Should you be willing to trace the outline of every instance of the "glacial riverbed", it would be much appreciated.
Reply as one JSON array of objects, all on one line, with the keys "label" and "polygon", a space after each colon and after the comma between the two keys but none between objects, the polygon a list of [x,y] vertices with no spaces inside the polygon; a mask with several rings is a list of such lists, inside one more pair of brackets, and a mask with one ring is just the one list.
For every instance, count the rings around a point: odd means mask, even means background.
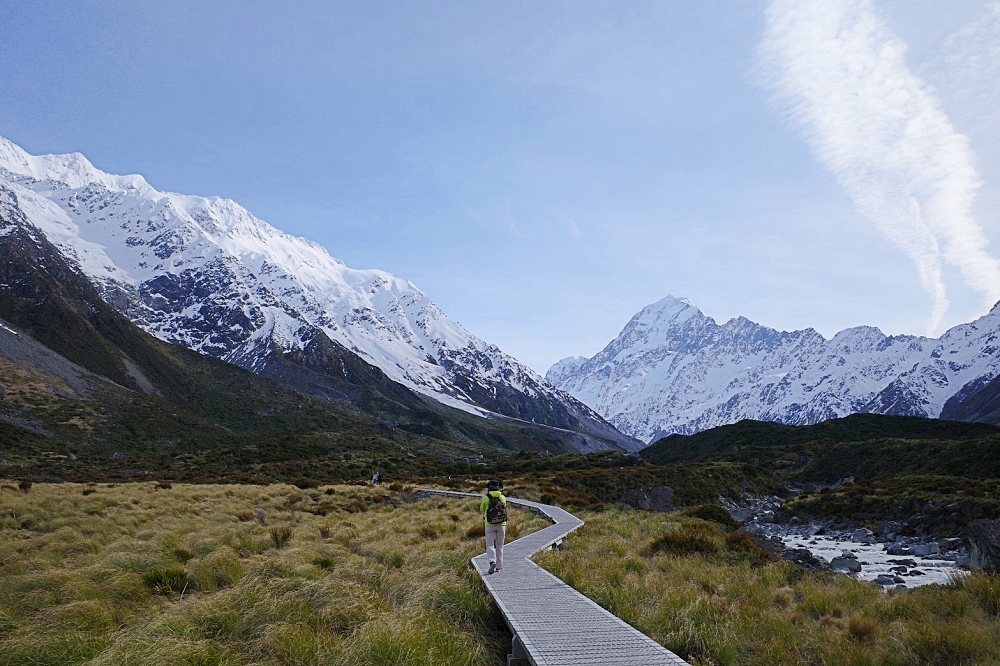
[{"label": "glacial riverbed", "polygon": [[966,571],[958,566],[955,561],[936,558],[932,556],[892,555],[888,554],[883,543],[866,544],[824,535],[807,536],[791,534],[780,537],[788,548],[806,548],[815,556],[829,563],[847,553],[854,555],[862,569],[853,575],[861,580],[874,582],[883,575],[884,587],[900,587],[911,588],[931,584],[948,584],[954,576],[963,575]]}]

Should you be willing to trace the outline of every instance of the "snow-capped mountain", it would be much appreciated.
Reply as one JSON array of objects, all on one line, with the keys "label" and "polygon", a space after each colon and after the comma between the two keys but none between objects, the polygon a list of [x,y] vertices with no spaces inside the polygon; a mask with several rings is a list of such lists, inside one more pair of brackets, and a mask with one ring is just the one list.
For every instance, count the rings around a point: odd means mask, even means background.
[{"label": "snow-capped mountain", "polygon": [[277,230],[231,200],[166,193],[155,190],[140,175],[118,176],[99,171],[81,154],[33,156],[0,137],[0,186],[13,192],[20,210],[59,250],[91,280],[105,300],[155,337],[273,376],[275,358],[300,357],[317,348],[317,340],[343,346],[397,382],[444,403],[476,413],[491,412],[551,426],[583,431],[634,449],[634,442],[618,433],[590,409],[553,387],[519,361],[470,334],[409,281],[380,270],[355,270],[332,257],[321,245]]},{"label": "snow-capped mountain", "polygon": [[980,389],[1000,373],[1000,304],[977,321],[952,328],[939,339],[913,336],[887,336],[874,327],[847,328],[828,340],[812,329],[790,332],[777,331],[739,317],[720,325],[686,300],[669,296],[637,313],[614,341],[592,358],[573,357],[557,362],[546,374],[548,381],[591,406],[623,432],[649,442],[671,433],[688,434],[745,419],[768,420],[791,424],[809,424],[858,412],[938,417],[944,409]]}]

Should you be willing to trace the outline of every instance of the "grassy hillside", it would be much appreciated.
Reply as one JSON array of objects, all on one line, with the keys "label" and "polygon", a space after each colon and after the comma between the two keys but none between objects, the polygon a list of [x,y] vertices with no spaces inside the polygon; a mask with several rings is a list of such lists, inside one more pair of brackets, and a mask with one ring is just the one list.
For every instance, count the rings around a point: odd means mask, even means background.
[{"label": "grassy hillside", "polygon": [[[501,663],[509,648],[510,634],[468,562],[482,547],[478,502],[440,498],[404,503],[396,492],[341,486],[305,491],[289,486],[158,486],[148,483],[113,486],[37,485],[26,493],[6,485],[0,492],[0,665],[137,664],[235,665],[239,664],[472,665]],[[534,514],[513,509],[511,532],[524,535],[546,524]]]},{"label": "grassy hillside", "polygon": [[725,461],[761,465],[791,480],[833,482],[846,476],[853,476],[858,480],[927,474],[979,477],[1000,477],[1000,427],[984,424],[868,414],[857,414],[808,426],[792,426],[748,420],[688,436],[671,435],[656,442],[641,453],[644,460],[659,464],[686,462]]}]

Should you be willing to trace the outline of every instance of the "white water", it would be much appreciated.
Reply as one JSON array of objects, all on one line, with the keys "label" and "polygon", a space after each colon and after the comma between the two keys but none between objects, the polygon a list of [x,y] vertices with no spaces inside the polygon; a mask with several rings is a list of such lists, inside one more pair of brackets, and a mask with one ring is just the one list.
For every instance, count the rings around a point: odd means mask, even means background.
[{"label": "white water", "polygon": [[955,562],[931,557],[899,556],[887,554],[884,549],[885,545],[880,543],[870,545],[820,535],[814,536],[788,535],[780,535],[787,547],[794,548],[805,548],[811,551],[814,556],[828,562],[848,551],[856,554],[859,562],[862,566],[861,572],[854,575],[861,580],[872,581],[882,574],[894,575],[893,567],[900,566],[890,560],[912,560],[916,562],[916,567],[907,567],[907,574],[913,571],[920,571],[925,575],[901,575],[907,588],[911,588],[931,584],[949,584],[954,576],[966,575],[966,571],[958,567]]}]

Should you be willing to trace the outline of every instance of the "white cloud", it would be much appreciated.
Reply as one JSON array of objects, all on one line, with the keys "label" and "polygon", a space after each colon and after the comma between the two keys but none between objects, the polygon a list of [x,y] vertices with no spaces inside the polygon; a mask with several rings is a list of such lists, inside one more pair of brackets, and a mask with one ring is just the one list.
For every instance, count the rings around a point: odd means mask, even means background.
[{"label": "white cloud", "polygon": [[990,305],[1000,299],[1000,262],[987,252],[988,239],[972,214],[972,204],[981,183],[975,168],[975,156],[967,138],[955,130],[932,89],[912,73],[905,61],[906,45],[886,28],[868,0],[835,0],[820,2],[773,0],[766,10],[767,29],[761,48],[766,84],[774,91],[777,102],[803,133],[819,161],[832,172],[861,212],[914,261],[922,284],[933,302],[928,332],[935,333],[949,305],[942,275],[943,261],[958,268],[965,284],[982,293]]},{"label": "white cloud", "polygon": [[933,68],[936,87],[946,93],[953,115],[958,114],[961,125],[966,126],[977,140],[985,139],[995,146],[1000,135],[1000,127],[996,121],[997,109],[1000,104],[1000,1],[987,3],[978,18],[948,37],[941,49],[939,57]]}]

